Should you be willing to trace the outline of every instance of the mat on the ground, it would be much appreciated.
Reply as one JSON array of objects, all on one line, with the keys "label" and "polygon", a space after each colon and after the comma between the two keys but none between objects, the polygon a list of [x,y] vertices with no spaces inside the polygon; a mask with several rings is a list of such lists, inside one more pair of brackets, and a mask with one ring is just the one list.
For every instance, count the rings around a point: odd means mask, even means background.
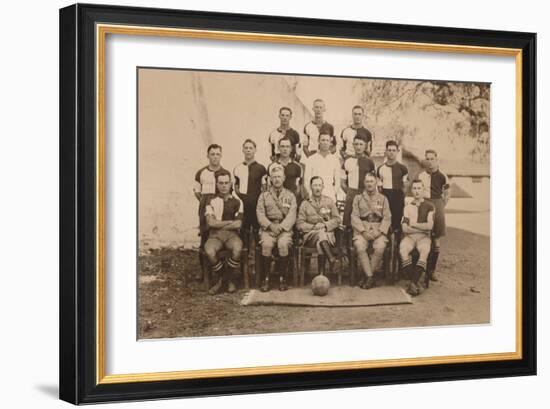
[{"label": "mat on the ground", "polygon": [[412,303],[411,297],[399,286],[383,286],[372,288],[368,290],[361,289],[357,287],[343,287],[331,287],[327,296],[314,296],[310,287],[294,288],[282,292],[275,289],[264,293],[258,290],[254,289],[248,292],[241,301],[241,305],[247,306],[256,305],[278,305],[301,306],[340,307],[373,306],[385,305],[408,304]]}]

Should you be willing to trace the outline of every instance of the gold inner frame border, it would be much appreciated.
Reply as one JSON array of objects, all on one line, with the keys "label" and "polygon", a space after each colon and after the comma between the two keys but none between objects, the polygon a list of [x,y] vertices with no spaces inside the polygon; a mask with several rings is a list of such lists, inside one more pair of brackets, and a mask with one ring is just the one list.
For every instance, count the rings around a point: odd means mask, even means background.
[{"label": "gold inner frame border", "polygon": [[[96,86],[96,259],[96,384],[109,384],[171,380],[198,379],[222,377],[296,373],[425,365],[517,360],[522,358],[522,49],[444,44],[389,41],[311,36],[304,36],[243,32],[140,26],[109,24],[96,24],[96,60],[95,64]],[[308,364],[266,366],[124,374],[105,374],[105,209],[104,205],[105,195],[105,42],[108,34],[204,39],[215,40],[259,42],[365,48],[395,50],[477,54],[515,57],[516,73],[516,272],[516,350],[512,352],[391,359],[360,361],[331,362]]]}]

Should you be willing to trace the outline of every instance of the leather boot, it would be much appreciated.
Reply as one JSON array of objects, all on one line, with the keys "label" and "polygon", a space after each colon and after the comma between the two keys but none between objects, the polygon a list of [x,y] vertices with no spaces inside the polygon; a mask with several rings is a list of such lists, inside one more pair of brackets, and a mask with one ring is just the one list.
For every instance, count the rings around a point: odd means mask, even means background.
[{"label": "leather boot", "polygon": [[332,252],[332,250],[331,246],[328,241],[324,240],[320,242],[320,246],[323,253],[329,262],[330,266],[332,267],[336,261]]},{"label": "leather boot", "polygon": [[261,270],[263,274],[263,277],[261,278],[262,282],[260,289],[261,292],[266,292],[270,291],[270,285],[271,261],[272,261],[271,257],[269,257],[261,256],[261,264],[262,262]]},{"label": "leather boot", "polygon": [[279,291],[284,291],[288,290],[288,287],[286,281],[288,270],[288,264],[289,258],[288,256],[286,257],[280,257],[279,272],[280,281],[279,286]]}]

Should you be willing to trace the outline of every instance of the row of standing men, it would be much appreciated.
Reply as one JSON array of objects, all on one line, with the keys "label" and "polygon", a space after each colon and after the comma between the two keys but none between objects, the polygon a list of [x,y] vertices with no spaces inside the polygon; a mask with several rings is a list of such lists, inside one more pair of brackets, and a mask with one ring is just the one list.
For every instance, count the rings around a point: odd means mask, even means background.
[{"label": "row of standing men", "polygon": [[[239,265],[240,254],[243,244],[247,246],[251,230],[259,230],[262,251],[263,291],[270,290],[270,267],[273,248],[277,248],[279,263],[275,270],[279,275],[279,290],[285,290],[288,267],[288,249],[292,242],[292,231],[294,227],[303,234],[305,243],[316,247],[332,262],[331,247],[334,243],[334,230],[342,223],[335,203],[336,193],[341,189],[346,196],[343,214],[343,224],[353,231],[353,243],[365,276],[361,283],[362,288],[370,288],[374,285],[373,274],[380,262],[390,230],[402,233],[400,249],[403,268],[412,277],[409,292],[416,296],[421,290],[419,277],[425,272],[436,282],[435,269],[440,250],[440,239],[445,233],[444,209],[450,194],[448,177],[439,170],[436,151],[427,150],[425,156],[426,168],[411,185],[414,201],[406,207],[404,200],[409,178],[407,167],[397,161],[399,146],[394,140],[386,143],[386,161],[377,169],[369,156],[372,143],[372,133],[345,131],[359,129],[357,119],[363,120],[362,107],[353,107],[353,124],[342,132],[341,159],[334,152],[334,129],[325,122],[312,122],[306,125],[315,124],[318,133],[316,151],[309,149],[311,143],[304,144],[305,160],[298,162],[300,141],[280,130],[291,118],[291,110],[283,107],[279,112],[281,124],[278,138],[272,132],[269,137],[273,161],[267,168],[255,161],[256,143],[248,138],[242,145],[244,160],[235,167],[232,175],[221,166],[222,148],[218,145],[210,145],[206,153],[210,164],[197,171],[194,192],[200,202],[199,211],[201,242],[213,271],[219,278],[209,292],[216,293],[226,288],[231,292],[236,289],[230,278]],[[232,255],[226,262],[226,270],[216,254],[223,248],[231,250]],[[415,247],[421,255],[415,266],[411,266],[410,253]],[[375,250],[370,258],[367,253],[369,243]],[[230,194],[233,186],[237,197]]]}]

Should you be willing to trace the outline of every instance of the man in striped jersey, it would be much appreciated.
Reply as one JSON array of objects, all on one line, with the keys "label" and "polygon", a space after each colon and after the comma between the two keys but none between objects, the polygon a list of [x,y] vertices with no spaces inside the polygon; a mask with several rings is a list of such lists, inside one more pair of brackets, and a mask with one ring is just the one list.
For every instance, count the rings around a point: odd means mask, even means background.
[{"label": "man in striped jersey", "polygon": [[[414,200],[404,208],[404,213],[402,221],[402,229],[403,235],[400,242],[400,253],[403,271],[410,279],[410,283],[407,289],[408,293],[413,296],[419,295],[423,289],[423,277],[426,271],[428,257],[430,253],[431,245],[431,234],[434,223],[434,213],[435,209],[432,203],[424,199],[424,184],[419,178],[412,182],[411,188]],[[412,264],[411,253],[413,249],[417,249],[419,256],[416,265]]]},{"label": "man in striped jersey", "polygon": [[[233,280],[239,270],[240,260],[243,244],[239,235],[239,231],[242,225],[243,210],[242,202],[231,194],[231,174],[225,170],[216,173],[216,184],[218,192],[215,196],[209,197],[205,206],[205,217],[208,228],[208,238],[204,246],[205,253],[211,266],[212,273],[218,276],[216,283],[209,290],[209,294],[214,295],[226,288],[229,293],[235,292],[236,288]],[[225,269],[217,254],[223,249],[231,251],[231,256],[227,260]]]},{"label": "man in striped jersey", "polygon": [[[200,246],[202,249],[206,241],[207,229],[206,220],[204,212],[205,206],[207,201],[216,194],[216,174],[224,169],[220,164],[222,156],[222,147],[217,144],[212,144],[208,146],[207,151],[208,164],[197,171],[195,175],[195,181],[193,189],[195,196],[199,202],[199,207],[198,211],[199,217],[199,233],[201,238],[200,242]],[[202,280],[202,270],[196,272],[195,278],[198,282]],[[202,256],[200,259],[202,264]]]},{"label": "man in striped jersey", "polygon": [[435,209],[434,224],[432,234],[433,241],[432,246],[432,250],[428,259],[427,268],[427,272],[428,276],[431,281],[438,281],[436,273],[436,267],[440,252],[440,238],[444,236],[446,232],[445,212],[445,208],[450,197],[450,182],[447,176],[439,168],[438,156],[436,151],[430,149],[425,151],[425,158],[426,170],[420,173],[419,178],[424,183],[424,198],[433,204]]},{"label": "man in striped jersey", "polygon": [[271,161],[276,161],[280,154],[279,147],[279,141],[283,138],[288,138],[292,144],[291,158],[299,162],[301,156],[300,147],[300,137],[297,131],[290,126],[290,121],[292,117],[292,110],[287,107],[281,107],[279,110],[279,117],[280,123],[279,127],[272,131],[269,135],[268,139],[271,146]]},{"label": "man in striped jersey", "polygon": [[243,203],[244,207],[244,213],[242,229],[242,237],[246,247],[249,248],[251,230],[257,231],[259,226],[257,221],[256,212],[256,204],[262,189],[262,182],[267,173],[266,168],[255,160],[255,156],[257,147],[255,142],[250,139],[246,139],[242,146],[242,150],[244,157],[244,161],[238,164],[234,169],[234,185],[236,193]]},{"label": "man in striped jersey", "polygon": [[406,166],[397,161],[397,156],[399,149],[397,142],[393,140],[386,141],[386,161],[378,168],[377,173],[379,180],[379,184],[382,192],[388,199],[392,215],[392,221],[391,225],[394,232],[401,230],[401,221],[403,213],[405,193],[407,188],[408,176],[408,170]]},{"label": "man in striped jersey", "polygon": [[366,174],[375,171],[375,163],[367,156],[365,152],[367,145],[364,139],[360,135],[356,135],[353,140],[354,155],[347,158],[342,166],[341,185],[342,190],[346,193],[346,200],[344,209],[343,220],[344,225],[350,227],[351,225],[351,215],[353,200],[355,196],[363,191],[364,187],[364,178]]},{"label": "man in striped jersey", "polygon": [[368,129],[363,126],[364,115],[364,111],[363,107],[357,105],[352,108],[352,124],[341,131],[341,141],[342,145],[340,151],[341,156],[345,160],[355,154],[353,144],[356,137],[362,138],[366,144],[366,153],[369,157],[372,150],[372,134]]},{"label": "man in striped jersey", "polygon": [[321,134],[326,134],[330,136],[330,149],[331,153],[336,153],[336,141],[334,127],[324,119],[326,108],[325,102],[321,99],[316,99],[313,103],[313,107],[314,119],[306,124],[304,128],[304,138],[302,141],[302,146],[306,157],[310,157],[318,151],[319,138]]},{"label": "man in striped jersey", "polygon": [[[280,155],[275,161],[268,166],[267,173],[270,174],[270,169],[275,166],[283,166],[285,179],[284,177],[283,187],[294,193],[298,202],[302,201],[301,189],[302,183],[303,169],[301,165],[292,159],[291,155],[292,149],[291,141],[286,137],[279,140],[278,142]],[[267,187],[272,184],[268,175]]]}]

